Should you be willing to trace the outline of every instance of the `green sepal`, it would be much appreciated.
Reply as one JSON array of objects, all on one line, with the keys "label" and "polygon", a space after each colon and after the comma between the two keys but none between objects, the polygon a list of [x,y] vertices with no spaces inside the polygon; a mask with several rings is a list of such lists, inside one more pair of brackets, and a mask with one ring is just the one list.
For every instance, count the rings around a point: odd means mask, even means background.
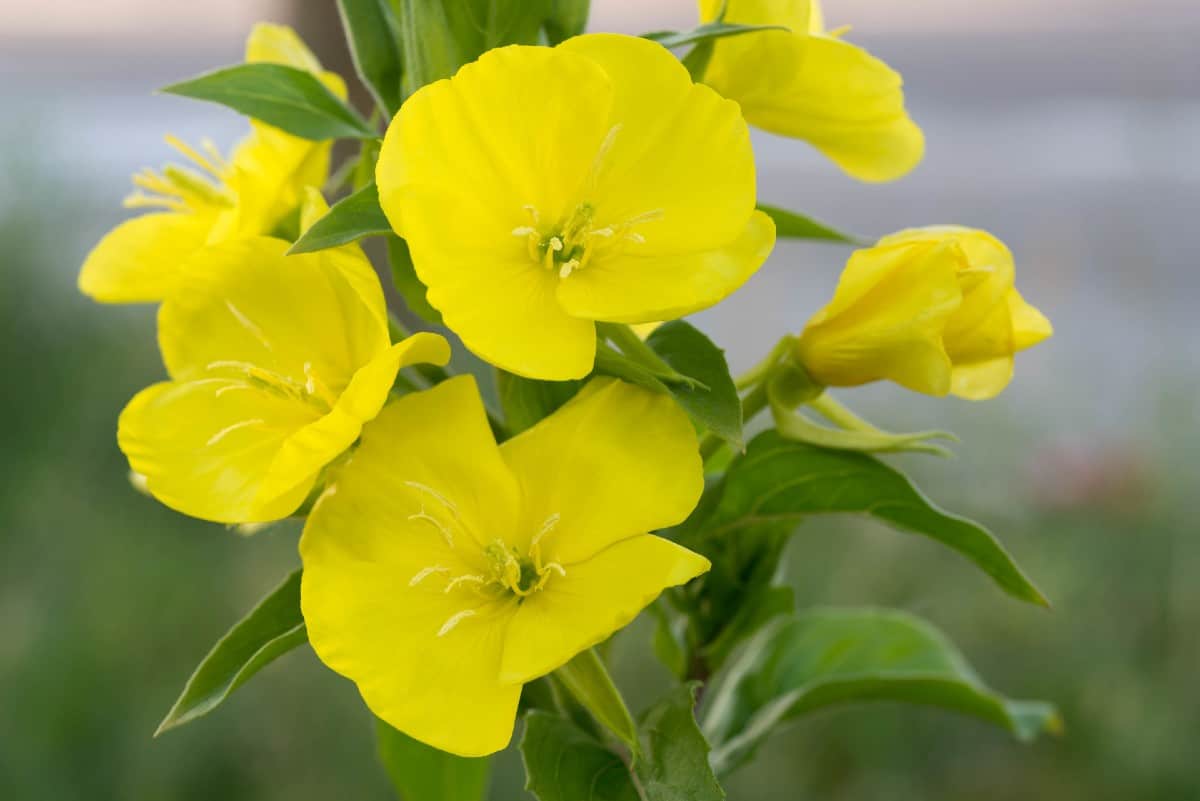
[{"label": "green sepal", "polygon": [[669,49],[673,49],[689,45],[701,43],[730,36],[738,36],[757,32],[773,30],[790,31],[789,27],[778,25],[756,25],[734,24],[719,22],[709,22],[687,31],[657,31],[643,34],[642,37],[655,41]]},{"label": "green sepal", "polygon": [[756,208],[771,217],[775,224],[777,238],[799,239],[857,246],[864,246],[870,243],[864,238],[838,230],[816,219],[806,215],[771,205],[759,203]]},{"label": "green sepal", "polygon": [[593,649],[587,649],[556,670],[554,675],[580,704],[600,723],[630,749],[636,759],[639,749],[636,727],[621,694],[610,677],[603,662]]}]

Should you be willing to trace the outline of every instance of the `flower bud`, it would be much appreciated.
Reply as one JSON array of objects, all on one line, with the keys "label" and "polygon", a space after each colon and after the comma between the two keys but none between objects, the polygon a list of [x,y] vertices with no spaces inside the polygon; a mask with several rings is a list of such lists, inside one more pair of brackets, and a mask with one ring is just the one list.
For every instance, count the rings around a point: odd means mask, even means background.
[{"label": "flower bud", "polygon": [[1014,289],[1014,265],[1011,253],[998,239],[980,230],[948,226],[909,229],[883,238],[874,247],[854,252],[848,262],[831,302],[811,319],[797,342],[796,357],[815,380],[828,386],[851,386],[887,379],[924,394],[984,399],[997,395],[1011,380],[1014,354],[1047,338],[1052,331],[1049,321]]}]

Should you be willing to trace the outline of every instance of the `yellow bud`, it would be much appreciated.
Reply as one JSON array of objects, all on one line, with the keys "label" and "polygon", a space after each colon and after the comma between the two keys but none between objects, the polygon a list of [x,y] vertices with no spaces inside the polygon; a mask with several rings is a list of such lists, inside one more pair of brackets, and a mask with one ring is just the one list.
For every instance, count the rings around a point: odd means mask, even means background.
[{"label": "yellow bud", "polygon": [[950,225],[905,230],[881,239],[874,247],[855,252],[846,266],[832,301],[811,319],[797,343],[795,355],[814,379],[828,386],[849,386],[887,379],[919,392],[934,395],[954,394],[971,400],[996,396],[1011,380],[1014,354],[1047,338],[1053,330],[1044,316],[1024,301],[1014,287],[1014,265],[1011,253],[998,239],[983,231]]}]

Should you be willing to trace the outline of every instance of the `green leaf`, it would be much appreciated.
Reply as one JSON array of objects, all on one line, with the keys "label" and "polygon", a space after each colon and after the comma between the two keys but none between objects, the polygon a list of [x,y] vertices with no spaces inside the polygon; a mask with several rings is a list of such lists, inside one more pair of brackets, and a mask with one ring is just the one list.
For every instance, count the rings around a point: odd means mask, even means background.
[{"label": "green leaf", "polygon": [[676,687],[668,696],[648,710],[641,720],[642,758],[637,761],[635,768],[646,801],[720,801],[726,797],[709,763],[709,745],[697,724],[694,715],[695,695],[698,683]]},{"label": "green leaf", "polygon": [[761,631],[732,666],[727,677],[714,694],[704,722],[704,731],[715,744],[713,763],[720,776],[744,763],[767,736],[783,723],[830,705],[867,700],[899,701],[942,707],[998,724],[1025,742],[1044,732],[1058,732],[1062,725],[1053,707],[1043,702],[1009,701],[987,687],[948,640],[928,623],[903,612],[870,609],[816,610],[780,619]]},{"label": "green leaf", "polygon": [[642,37],[653,40],[670,49],[726,37],[770,30],[790,31],[786,26],[776,25],[752,25],[710,22],[687,31],[660,31],[643,34]]},{"label": "green leaf", "polygon": [[637,731],[623,698],[610,677],[606,668],[594,649],[589,649],[577,655],[566,664],[556,670],[554,675],[565,686],[575,699],[587,709],[590,714],[636,753],[638,749]]},{"label": "green leaf", "polygon": [[839,231],[817,220],[802,214],[766,204],[758,204],[757,208],[770,216],[775,223],[777,237],[813,240],[860,246],[868,243],[859,237]]},{"label": "green leaf", "polygon": [[317,77],[306,71],[288,66],[269,63],[248,63],[220,69],[164,88],[163,92],[221,104],[299,137],[318,141],[341,138],[373,138],[377,135],[358,114],[330,91]]},{"label": "green leaf", "polygon": [[307,641],[307,637],[299,601],[301,571],[297,570],[255,606],[252,611],[225,634],[202,661],[188,681],[182,693],[155,732],[155,736],[207,714],[225,700],[235,690],[273,660]]},{"label": "green leaf", "polygon": [[700,382],[703,386],[672,385],[669,389],[676,399],[695,421],[714,434],[729,442],[737,449],[742,448],[742,406],[723,352],[702,333],[687,322],[678,320],[664,324],[651,333],[646,342],[665,361],[678,372]]},{"label": "green leaf", "polygon": [[498,370],[496,374],[499,399],[509,434],[513,436],[531,427],[555,411],[573,397],[583,386],[584,381],[566,381],[558,382],[529,379]]},{"label": "green leaf", "polygon": [[308,253],[336,247],[370,236],[384,235],[391,232],[391,227],[379,204],[377,188],[373,182],[333,205],[326,215],[317,220],[289,249],[288,254]]},{"label": "green leaf", "polygon": [[769,522],[799,522],[804,516],[822,513],[866,513],[902,531],[929,537],[960,553],[993,579],[1005,592],[1017,598],[1047,607],[1049,603],[990,532],[972,521],[946,513],[921,494],[903,474],[867,454],[821,448],[785,439],[777,431],[766,431],[751,441],[746,453],[731,465],[720,489],[720,500],[708,506],[709,512],[689,518],[677,533],[681,539],[696,537],[705,539],[733,537],[746,527]]},{"label": "green leaf", "polygon": [[378,756],[402,801],[484,801],[487,791],[490,763],[489,758],[465,758],[439,750],[420,742],[397,730],[382,720],[376,720],[376,728]]},{"label": "green leaf", "polygon": [[520,745],[526,776],[526,788],[540,801],[643,801],[635,786],[625,763],[617,754],[561,716],[543,711],[533,711],[526,716],[524,733]]},{"label": "green leaf", "polygon": [[410,311],[432,325],[442,325],[442,318],[440,312],[429,304],[427,297],[427,289],[420,281],[416,274],[407,243],[399,237],[392,234],[388,236],[388,258],[394,285]]},{"label": "green leaf", "polygon": [[550,45],[555,45],[584,32],[589,14],[590,0],[548,0],[548,12],[543,25]]},{"label": "green leaf", "polygon": [[397,112],[402,101],[401,86],[403,71],[403,60],[399,45],[399,27],[387,0],[338,0],[338,7],[350,50],[357,73],[389,118]]}]

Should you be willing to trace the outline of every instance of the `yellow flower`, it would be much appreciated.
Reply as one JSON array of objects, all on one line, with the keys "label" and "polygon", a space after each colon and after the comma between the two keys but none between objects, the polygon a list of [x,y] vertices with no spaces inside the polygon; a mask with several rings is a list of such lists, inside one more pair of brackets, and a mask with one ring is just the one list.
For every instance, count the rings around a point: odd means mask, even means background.
[{"label": "yellow flower", "polygon": [[497,448],[472,377],[462,376],[396,401],[363,430],[362,443],[313,508],[299,545],[304,567],[301,602],[311,644],[324,663],[355,682],[374,714],[420,741],[463,756],[485,755],[503,749],[510,740],[522,684],[552,671],[627,624],[665,588],[682,584],[710,568],[706,559],[648,531],[679,523],[691,512],[703,488],[702,468],[693,426],[669,397],[608,379],[595,380],[561,410]]},{"label": "yellow flower", "polygon": [[[87,256],[79,277],[80,291],[98,301],[111,303],[158,302],[169,296],[178,278],[180,264],[198,248],[240,237],[269,234],[282,217],[302,202],[305,188],[322,185],[328,175],[331,143],[301,139],[259,122],[252,122],[252,131],[226,159],[211,142],[205,141],[198,150],[169,135],[166,141],[192,163],[188,166],[168,165],[159,172],[147,168],[132,178],[137,190],[125,200],[126,207],[160,209],[126,221],[107,234]],[[321,72],[319,63],[291,28],[263,23],[256,26],[247,40],[246,61],[280,63],[317,73],[331,90],[345,97],[345,85],[335,73]]]},{"label": "yellow flower", "polygon": [[[905,110],[901,76],[876,57],[841,38],[846,28],[827,33],[818,0],[728,0],[725,23],[783,25],[791,31],[765,31],[717,40],[703,79],[720,93],[739,102],[747,121],[763,130],[808,141],[850,175],[864,181],[889,181],[903,176],[919,163],[924,154],[924,136]],[[701,19],[714,20],[725,0],[700,0]]]},{"label": "yellow flower", "polygon": [[450,347],[440,335],[420,334],[390,345],[383,293],[373,269],[357,246],[286,257],[287,241],[258,237],[201,248],[182,266],[178,290],[159,309],[159,343],[171,380],[148,387],[130,402],[119,419],[118,441],[134,472],[144,476],[148,491],[167,506],[194,517],[226,523],[262,522],[282,518],[296,510],[310,493],[323,469],[356,441],[364,423],[380,413],[400,368],[418,362],[446,364]]},{"label": "yellow flower", "polygon": [[755,173],[748,131],[735,104],[692,82],[685,69],[663,47],[637,37],[602,34],[576,37],[555,48],[515,46],[493,50],[448,79],[424,87],[406,102],[387,131],[376,173],[382,205],[396,231],[408,241],[416,271],[446,323],[479,356],[515,374],[544,379],[577,379],[591,371],[595,350],[594,320],[633,323],[672,319],[715,304],[739,287],[764,261],[774,242],[774,223],[755,208]]},{"label": "yellow flower", "polygon": [[906,230],[880,239],[876,246],[855,252],[847,263],[831,302],[811,319],[796,344],[797,359],[814,380],[826,386],[852,386],[886,378],[923,394],[940,395],[951,393],[971,400],[996,396],[1011,380],[1014,354],[1047,338],[1053,330],[1044,316],[1023,300],[1014,287],[1014,263],[1010,252],[998,239],[983,231],[959,227],[941,226]]}]

